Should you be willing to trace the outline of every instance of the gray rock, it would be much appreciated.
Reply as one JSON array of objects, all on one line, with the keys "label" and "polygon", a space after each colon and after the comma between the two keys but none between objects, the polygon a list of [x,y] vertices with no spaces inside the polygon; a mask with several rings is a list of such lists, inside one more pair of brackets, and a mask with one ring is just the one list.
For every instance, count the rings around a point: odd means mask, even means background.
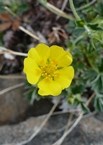
[{"label": "gray rock", "polygon": [[[28,102],[24,97],[23,93],[24,93],[23,87],[20,87],[18,88],[8,92],[1,95],[0,96],[0,124],[11,123],[17,122],[18,121],[24,117],[25,112],[28,107]],[[8,88],[8,87],[16,85],[24,81],[20,80],[14,79],[0,79],[0,91],[2,91],[4,89]]]},{"label": "gray rock", "polygon": [[34,118],[32,117],[27,120],[17,124],[13,125],[5,125],[0,127],[0,145],[8,144],[10,145],[14,144],[14,145],[19,142],[21,142],[27,140],[40,125],[44,119],[44,117],[40,117]]},{"label": "gray rock", "polygon": [[[82,120],[76,128],[67,136],[62,145],[103,145],[103,126],[102,121],[101,121],[94,117],[90,117],[88,118],[82,119]],[[16,145],[16,143],[18,143],[28,139],[33,133],[40,125],[41,124],[45,117],[46,116],[43,116],[39,117],[34,117],[30,118],[25,121],[15,125],[11,125],[1,126],[0,129],[0,145],[6,144],[9,145]],[[51,118],[39,134],[32,140],[28,143],[24,144],[27,145],[50,145],[62,136],[64,130],[63,129],[64,125],[67,123],[68,118],[68,114],[64,114],[62,115],[58,115],[51,117]]]}]

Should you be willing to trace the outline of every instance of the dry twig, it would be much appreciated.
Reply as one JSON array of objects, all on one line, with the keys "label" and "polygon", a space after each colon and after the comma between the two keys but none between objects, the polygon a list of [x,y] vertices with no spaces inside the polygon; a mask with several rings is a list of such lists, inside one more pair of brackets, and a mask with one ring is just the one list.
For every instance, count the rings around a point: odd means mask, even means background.
[{"label": "dry twig", "polygon": [[26,57],[28,55],[25,53],[17,52],[6,48],[1,46],[0,47],[0,54],[4,54],[7,53],[19,56],[23,56]]},{"label": "dry twig", "polygon": [[66,130],[60,139],[58,140],[53,144],[51,145],[61,145],[64,140],[69,133],[76,127],[82,118],[83,116],[83,112],[81,112],[79,116],[72,126],[67,130]]},{"label": "dry twig", "polygon": [[[64,0],[63,4],[62,5],[61,9],[63,12],[67,4],[68,0]],[[59,17],[61,16],[57,16],[57,19],[61,18]]]},{"label": "dry twig", "polygon": [[41,42],[40,38],[29,31],[23,27],[21,26],[19,26],[19,29],[33,38]]},{"label": "dry twig", "polygon": [[25,79],[25,76],[23,75],[0,75],[0,79]]},{"label": "dry twig", "polygon": [[17,84],[13,86],[12,86],[0,91],[0,95],[2,95],[8,92],[18,88],[24,86],[24,83],[20,83],[18,84]]},{"label": "dry twig", "polygon": [[44,2],[43,0],[39,0],[39,4],[40,3],[49,10],[53,13],[57,15],[65,18],[70,20],[74,20],[74,17],[73,16],[66,13],[61,10],[48,2]]},{"label": "dry twig", "polygon": [[[41,42],[41,39],[37,36],[23,27],[24,26],[19,26],[18,29],[19,29],[28,35],[37,40]],[[4,7],[6,11],[7,11],[12,15],[15,17],[17,17],[17,16],[13,11],[12,13],[11,9],[6,6]]]}]

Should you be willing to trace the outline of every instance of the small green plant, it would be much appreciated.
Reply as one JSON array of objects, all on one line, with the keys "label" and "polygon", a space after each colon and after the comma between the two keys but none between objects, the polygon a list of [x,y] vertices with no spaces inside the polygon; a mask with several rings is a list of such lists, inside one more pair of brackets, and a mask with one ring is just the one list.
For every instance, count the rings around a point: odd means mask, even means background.
[{"label": "small green plant", "polygon": [[[68,31],[70,30],[71,37],[69,42],[67,42],[67,46],[69,47],[72,52],[74,60],[74,64],[75,72],[76,72],[74,81],[70,89],[71,89],[72,95],[75,93],[76,94],[80,94],[81,98],[81,100],[87,101],[87,99],[85,99],[85,95],[84,93],[88,87],[94,95],[93,99],[94,109],[100,111],[102,111],[103,107],[103,53],[103,31],[102,27],[103,23],[102,14],[100,14],[100,7],[102,4],[102,2],[98,2],[95,6],[96,7],[90,7],[84,10],[83,8],[82,11],[83,12],[79,17],[74,7],[72,0],[70,0],[71,4],[71,9],[72,9],[76,19],[74,20],[76,21],[70,21],[68,24]],[[89,14],[86,13],[87,9],[89,12]],[[86,92],[89,94],[91,94],[92,93]],[[97,8],[98,6],[98,10]]]}]

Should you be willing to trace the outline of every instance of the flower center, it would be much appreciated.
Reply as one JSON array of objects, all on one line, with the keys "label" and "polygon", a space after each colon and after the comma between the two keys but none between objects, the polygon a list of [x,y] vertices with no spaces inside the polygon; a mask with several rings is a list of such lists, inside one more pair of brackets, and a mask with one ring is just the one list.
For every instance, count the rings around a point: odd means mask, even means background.
[{"label": "flower center", "polygon": [[41,66],[40,66],[42,73],[42,77],[47,79],[51,79],[54,80],[54,79],[57,75],[56,69],[57,71],[57,66],[56,62],[52,60],[48,60],[46,64]]}]

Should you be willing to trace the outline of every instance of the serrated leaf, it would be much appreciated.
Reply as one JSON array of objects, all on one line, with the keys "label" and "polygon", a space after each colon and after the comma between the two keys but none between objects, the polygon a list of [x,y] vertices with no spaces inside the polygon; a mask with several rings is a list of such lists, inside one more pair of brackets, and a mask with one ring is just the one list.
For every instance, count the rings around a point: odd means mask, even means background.
[{"label": "serrated leaf", "polygon": [[85,88],[83,84],[77,84],[79,85],[75,85],[71,87],[73,94],[78,94],[84,91]]},{"label": "serrated leaf", "polygon": [[103,111],[103,96],[101,95],[97,95],[95,98],[94,102],[94,106],[97,111]]},{"label": "serrated leaf", "polygon": [[84,72],[84,79],[89,80],[89,83],[95,80],[96,79],[98,74],[97,73],[97,72],[92,69],[90,69]]},{"label": "serrated leaf", "polygon": [[103,58],[100,58],[100,61],[98,63],[98,68],[100,73],[103,73]]},{"label": "serrated leaf", "polygon": [[95,89],[95,92],[99,93],[97,94],[102,94],[103,92],[103,76],[97,75],[99,76],[95,79],[96,80],[92,82],[92,87],[94,91]]}]

